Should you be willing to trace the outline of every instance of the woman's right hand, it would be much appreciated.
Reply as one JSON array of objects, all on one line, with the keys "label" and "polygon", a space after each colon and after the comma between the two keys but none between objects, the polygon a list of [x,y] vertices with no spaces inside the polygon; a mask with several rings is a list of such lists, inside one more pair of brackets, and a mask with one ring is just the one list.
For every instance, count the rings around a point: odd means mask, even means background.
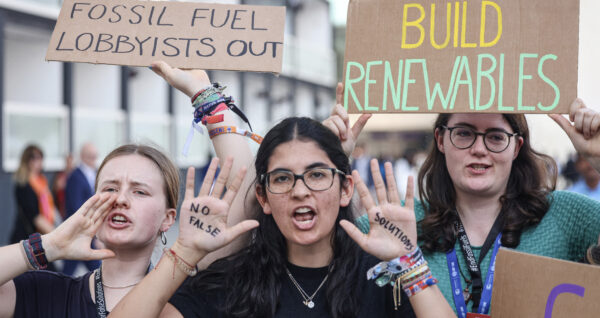
[{"label": "woman's right hand", "polygon": [[355,147],[359,135],[368,120],[371,116],[371,114],[362,114],[353,126],[350,129],[350,123],[348,113],[342,105],[343,99],[343,83],[338,83],[336,90],[336,103],[332,109],[331,115],[323,121],[323,124],[336,134],[339,138],[342,144],[343,149],[347,156],[351,155]]},{"label": "woman's right hand", "polygon": [[70,217],[54,230],[47,234],[42,236],[42,243],[47,258],[49,262],[60,259],[81,260],[90,260],[103,259],[116,256],[113,251],[106,249],[91,249],[91,242],[105,218],[112,208],[116,196],[106,193],[97,193],[89,199]]},{"label": "woman's right hand", "polygon": [[174,68],[162,61],[157,61],[152,63],[151,68],[153,71],[164,79],[172,86],[191,98],[199,91],[204,88],[211,85],[210,79],[204,70],[182,70],[178,68]]},{"label": "woman's right hand", "polygon": [[185,197],[180,210],[179,237],[172,248],[187,261],[192,264],[196,263],[207,254],[228,244],[241,234],[254,228],[260,224],[255,220],[246,220],[230,227],[226,226],[230,206],[240,187],[246,172],[246,168],[240,169],[234,180],[227,189],[224,195],[225,185],[233,164],[233,158],[227,159],[221,169],[213,188],[213,182],[219,160],[215,157],[211,162],[198,195],[194,196],[194,182],[195,170],[191,167],[187,170]]}]

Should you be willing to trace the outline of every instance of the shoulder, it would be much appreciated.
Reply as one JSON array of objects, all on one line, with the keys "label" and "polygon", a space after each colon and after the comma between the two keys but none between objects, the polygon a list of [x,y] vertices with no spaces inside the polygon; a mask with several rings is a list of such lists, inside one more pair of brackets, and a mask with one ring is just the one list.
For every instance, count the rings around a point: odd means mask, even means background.
[{"label": "shoulder", "polygon": [[89,272],[82,276],[78,277],[73,277],[65,275],[64,274],[50,271],[41,270],[39,271],[29,271],[18,276],[14,280],[16,286],[26,284],[32,283],[38,286],[43,286],[56,287],[65,285],[84,284],[88,285],[88,278],[94,272]]},{"label": "shoulder", "polygon": [[592,199],[584,195],[577,193],[569,191],[554,191],[549,195],[550,209],[563,208],[576,208],[588,210],[591,209],[596,210],[600,209],[600,202]]},{"label": "shoulder", "polygon": [[80,168],[81,167],[77,167],[68,175],[67,179],[67,183],[68,182],[76,181],[82,177],[84,177],[83,173]]}]

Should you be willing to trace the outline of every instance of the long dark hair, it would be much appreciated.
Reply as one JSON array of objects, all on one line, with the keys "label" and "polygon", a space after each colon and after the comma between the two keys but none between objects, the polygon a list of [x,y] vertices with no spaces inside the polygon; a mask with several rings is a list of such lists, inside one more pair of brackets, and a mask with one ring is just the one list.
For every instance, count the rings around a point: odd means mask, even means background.
[{"label": "long dark hair", "polygon": [[[282,283],[287,277],[285,271],[287,256],[287,248],[285,238],[277,226],[272,215],[263,213],[261,207],[257,204],[253,207],[260,225],[252,233],[252,241],[248,247],[233,255],[216,261],[206,270],[200,273],[192,283],[193,288],[201,292],[219,290],[225,293],[223,309],[226,316],[235,317],[272,317],[276,313]],[[360,249],[339,225],[341,219],[352,220],[351,205],[340,207],[332,237],[333,259],[330,266],[331,270],[326,285],[326,296],[330,313],[334,317],[345,317],[357,315],[359,304],[356,281],[358,273]],[[320,123],[309,118],[292,117],[284,120],[270,130],[265,137],[258,150],[255,165],[257,176],[266,173],[270,157],[279,145],[294,140],[315,142],[327,155],[337,168],[347,174],[350,174],[350,165],[337,136]],[[258,177],[255,186],[260,195],[264,195],[265,186]],[[340,178],[341,183],[345,182],[345,178]]]},{"label": "long dark hair", "polygon": [[[527,122],[523,114],[503,114],[504,119],[508,122],[512,129],[523,138],[523,143],[517,157],[513,162],[505,193],[500,197],[501,207],[500,215],[503,219],[502,240],[502,246],[513,247],[519,246],[521,233],[526,227],[539,223],[549,208],[548,194],[555,188],[557,169],[553,159],[532,149]],[[446,252],[454,247],[456,238],[454,223],[458,217],[455,211],[456,194],[452,180],[447,169],[445,156],[434,143],[419,173],[418,179],[421,201],[425,204],[425,218],[420,222],[422,247],[428,251]],[[434,131],[438,128],[441,137],[452,114],[440,114],[435,122]]]}]

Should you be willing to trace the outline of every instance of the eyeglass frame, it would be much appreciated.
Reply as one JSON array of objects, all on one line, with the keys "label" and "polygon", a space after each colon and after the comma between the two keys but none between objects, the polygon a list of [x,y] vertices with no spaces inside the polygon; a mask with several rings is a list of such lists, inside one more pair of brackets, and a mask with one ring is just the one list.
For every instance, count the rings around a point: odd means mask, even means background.
[{"label": "eyeglass frame", "polygon": [[[493,130],[489,130],[485,132],[479,132],[474,129],[470,127],[463,126],[459,126],[449,127],[445,125],[438,126],[449,131],[449,138],[451,142],[456,148],[461,149],[466,149],[470,148],[474,145],[476,141],[478,136],[482,136],[484,147],[489,151],[495,153],[500,153],[506,150],[510,145],[511,137],[521,136],[520,132],[510,133],[502,129]],[[452,130],[456,129],[458,128],[462,128],[471,130],[475,135],[475,137],[469,146],[465,147],[460,147],[455,144],[452,138]],[[485,136],[489,133],[493,132],[498,132],[506,134],[509,140],[504,149],[497,151],[491,150],[487,144]]]},{"label": "eyeglass frame", "polygon": [[[304,184],[309,190],[317,192],[325,191],[331,188],[334,182],[335,176],[336,173],[340,175],[345,178],[347,174],[337,168],[325,167],[315,167],[306,170],[301,174],[296,174],[289,170],[285,169],[277,169],[260,175],[260,180],[261,184],[264,184],[268,191],[274,194],[285,194],[291,192],[294,188],[298,179],[301,179]],[[303,176],[308,172],[316,169],[322,169],[331,171],[333,176],[331,184],[327,188],[319,190],[315,190],[310,187],[306,182]],[[282,171],[289,172],[294,178],[293,184],[289,190],[285,192],[273,192],[270,188],[270,184],[268,176],[272,173],[278,171]]]}]

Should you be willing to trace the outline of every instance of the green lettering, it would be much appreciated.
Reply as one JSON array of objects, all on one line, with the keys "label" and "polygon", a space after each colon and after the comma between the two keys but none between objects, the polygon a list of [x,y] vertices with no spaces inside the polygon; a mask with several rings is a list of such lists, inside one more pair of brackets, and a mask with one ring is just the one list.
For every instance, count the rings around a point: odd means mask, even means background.
[{"label": "green lettering", "polygon": [[510,112],[514,111],[514,107],[510,106],[503,106],[503,90],[504,68],[504,53],[501,53],[500,56],[499,77],[498,99],[498,110],[502,112]]},{"label": "green lettering", "polygon": [[540,78],[554,89],[555,93],[555,98],[553,102],[550,106],[544,106],[540,103],[536,104],[538,108],[544,111],[549,111],[553,109],[557,106],[560,99],[560,91],[556,84],[546,76],[543,72],[543,63],[548,59],[556,60],[558,56],[551,54],[547,54],[542,57],[539,62],[538,67],[538,74]]},{"label": "green lettering", "polygon": [[404,80],[402,104],[402,110],[405,111],[418,111],[420,107],[416,106],[407,106],[408,86],[410,84],[417,82],[413,79],[409,79],[411,64],[413,64],[420,63],[425,64],[425,60],[423,59],[407,59],[405,65]]},{"label": "green lettering", "polygon": [[[468,85],[469,95],[469,107],[472,111],[474,109],[473,100],[473,91],[472,80],[469,67],[469,62],[467,56],[462,56],[461,62],[457,74],[457,79],[455,83],[452,97],[450,105],[450,109],[453,109],[455,104],[456,99],[459,87],[459,85]],[[466,74],[466,78],[464,81],[461,77],[464,72]]]},{"label": "green lettering", "polygon": [[425,76],[425,86],[427,102],[428,106],[428,110],[432,110],[435,101],[436,95],[439,96],[440,101],[444,110],[446,110],[450,99],[452,89],[454,85],[459,64],[460,64],[460,56],[457,56],[455,60],[446,96],[443,95],[441,86],[439,82],[436,82],[433,89],[433,92],[430,92],[430,88],[428,80],[428,76]]},{"label": "green lettering", "polygon": [[524,80],[532,79],[532,75],[524,75],[524,62],[525,58],[536,58],[538,54],[525,53],[521,53],[519,60],[519,68],[518,91],[518,96],[517,109],[520,110],[531,111],[535,110],[535,106],[529,106],[523,105],[523,84]]},{"label": "green lettering", "polygon": [[[347,111],[348,109],[348,94],[350,93],[355,104],[358,110],[361,111],[363,110],[354,90],[352,84],[359,82],[364,78],[365,72],[363,67],[360,63],[356,62],[349,61],[346,66],[346,75],[344,83],[344,106]],[[354,79],[350,79],[351,69],[352,67],[356,67],[360,72],[360,76]]]},{"label": "green lettering", "polygon": [[384,85],[383,100],[382,110],[386,110],[387,105],[388,83],[392,92],[392,100],[395,110],[398,110],[400,107],[401,88],[402,76],[403,60],[399,60],[398,73],[397,79],[398,79],[395,89],[394,86],[394,78],[391,69],[391,65],[389,61],[385,61]]},{"label": "green lettering", "polygon": [[[475,105],[475,110],[479,110],[477,111],[488,109],[492,104],[495,97],[495,82],[493,78],[490,74],[496,69],[497,62],[494,56],[490,54],[479,54],[478,57],[476,96]],[[481,81],[482,77],[486,77],[490,84],[490,97],[488,101],[485,105],[480,105],[481,93]],[[482,69],[483,61],[484,57],[492,61],[492,66],[488,70],[484,71]]]},{"label": "green lettering", "polygon": [[377,112],[379,108],[369,106],[369,85],[377,83],[376,82],[376,80],[371,80],[370,78],[370,74],[371,66],[374,66],[382,64],[382,61],[368,61],[366,67],[365,83],[364,104],[364,110],[367,111],[372,111]]}]

